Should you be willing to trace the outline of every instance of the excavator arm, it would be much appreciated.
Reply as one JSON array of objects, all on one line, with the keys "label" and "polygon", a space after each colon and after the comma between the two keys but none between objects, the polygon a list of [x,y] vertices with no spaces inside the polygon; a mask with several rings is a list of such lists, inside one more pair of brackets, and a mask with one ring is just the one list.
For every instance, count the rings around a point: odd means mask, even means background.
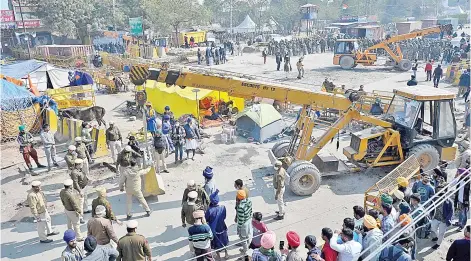
[{"label": "excavator arm", "polygon": [[372,50],[379,49],[384,49],[391,57],[395,62],[399,62],[402,58],[402,53],[399,46],[396,47],[396,54],[389,46],[389,44],[394,44],[400,41],[406,40],[418,37],[436,33],[444,33],[451,34],[453,29],[451,23],[446,25],[441,25],[434,27],[427,28],[400,35],[390,37],[383,41],[366,49],[364,53],[368,53]]}]

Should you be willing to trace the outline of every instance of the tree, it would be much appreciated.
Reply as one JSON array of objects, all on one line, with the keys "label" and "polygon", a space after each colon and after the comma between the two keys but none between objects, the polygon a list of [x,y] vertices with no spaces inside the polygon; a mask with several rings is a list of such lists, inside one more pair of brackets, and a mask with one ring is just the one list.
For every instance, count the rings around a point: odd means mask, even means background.
[{"label": "tree", "polygon": [[179,31],[185,26],[191,26],[204,24],[209,21],[209,12],[195,0],[144,0],[144,5],[146,16],[151,23],[159,25],[161,30],[166,30],[170,29],[178,35]]},{"label": "tree", "polygon": [[38,17],[50,28],[54,31],[66,36],[79,38],[83,42],[87,42],[90,32],[98,30],[105,26],[110,17],[109,12],[112,5],[111,0],[103,0],[99,1],[91,0],[83,0],[79,1],[71,0],[42,0],[37,2],[37,9]]}]

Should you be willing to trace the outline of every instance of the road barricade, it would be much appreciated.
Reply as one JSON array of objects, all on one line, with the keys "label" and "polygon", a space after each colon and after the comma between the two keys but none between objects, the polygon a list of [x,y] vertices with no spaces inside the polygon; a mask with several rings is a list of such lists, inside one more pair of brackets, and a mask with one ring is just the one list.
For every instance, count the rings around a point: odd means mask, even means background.
[{"label": "road barricade", "polygon": [[72,107],[89,107],[95,105],[95,94],[92,85],[83,85],[81,86],[77,86],[67,87],[56,89],[49,89],[46,91],[47,95],[51,97],[55,101],[58,103],[58,109],[64,109]]},{"label": "road barricade", "polygon": [[[62,117],[60,118],[51,110],[47,110],[46,115],[46,120],[50,127],[52,132],[55,132],[55,134],[59,140],[67,140],[71,144],[73,144],[76,137],[81,137],[82,125],[83,121],[79,120]],[[108,155],[108,151],[106,141],[106,129],[100,128],[93,128],[91,133],[92,147],[95,153],[95,157],[100,157]]]},{"label": "road barricade", "polygon": [[388,174],[372,186],[365,192],[364,201],[364,208],[366,213],[371,209],[375,209],[381,212],[381,194],[392,194],[393,191],[397,189],[397,177],[405,177],[408,181],[412,178],[418,173],[420,169],[420,165],[418,159],[414,155],[410,155],[407,159]]}]

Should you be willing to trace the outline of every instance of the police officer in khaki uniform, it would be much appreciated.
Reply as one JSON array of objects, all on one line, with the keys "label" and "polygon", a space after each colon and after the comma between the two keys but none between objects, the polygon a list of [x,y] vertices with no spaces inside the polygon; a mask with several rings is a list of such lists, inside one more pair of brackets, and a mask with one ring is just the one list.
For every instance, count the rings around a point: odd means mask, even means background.
[{"label": "police officer in khaki uniform", "polygon": [[37,222],[37,229],[40,240],[40,243],[49,243],[54,240],[46,238],[49,236],[57,235],[60,233],[53,230],[51,224],[51,218],[48,212],[47,207],[47,201],[45,196],[40,187],[41,183],[40,181],[35,181],[31,182],[32,188],[31,192],[27,196],[28,201],[32,214],[35,218]]},{"label": "police officer in khaki uniform", "polygon": [[132,164],[136,164],[137,163],[136,159],[141,157],[141,155],[137,153],[133,150],[131,146],[127,145],[118,155],[116,162],[116,168],[119,174],[122,175],[126,175],[126,173],[128,173],[130,168]]},{"label": "police officer in khaki uniform", "polygon": [[72,145],[71,144],[68,148],[68,150],[64,157],[64,159],[67,164],[67,165],[69,172],[73,170],[75,166],[75,160],[77,159],[76,146]]},{"label": "police officer in khaki uniform", "polygon": [[282,166],[282,162],[278,160],[275,164],[274,169],[275,167],[276,172],[273,177],[273,184],[275,191],[275,199],[277,202],[280,211],[276,211],[277,216],[273,219],[278,220],[283,220],[285,212],[284,208],[285,208],[283,197],[284,197],[285,187],[285,181],[287,174],[285,170]]},{"label": "police officer in khaki uniform", "polygon": [[145,237],[136,233],[138,222],[133,220],[127,222],[127,234],[119,239],[117,248],[119,255],[116,261],[126,261],[130,260],[135,261],[141,261],[152,260],[152,253],[147,240]]},{"label": "police officer in khaki uniform", "polygon": [[88,178],[82,170],[83,168],[82,163],[83,165],[83,160],[79,158],[78,157],[75,161],[75,167],[70,174],[70,177],[73,181],[73,187],[75,191],[79,194],[79,198],[80,204],[82,210],[81,213],[82,215],[81,220],[83,220],[83,214],[86,213],[90,213],[87,202],[88,202],[87,198],[87,194],[86,187],[87,186],[89,181]]},{"label": "police officer in khaki uniform", "polygon": [[68,229],[73,229],[76,233],[77,237],[77,241],[83,241],[83,237],[81,236],[80,227],[80,218],[82,209],[81,208],[77,196],[74,191],[73,186],[73,179],[68,179],[64,181],[64,188],[60,192],[60,197],[61,201],[64,206],[65,210],[64,211],[66,215],[67,219],[67,225]]},{"label": "police officer in khaki uniform", "polygon": [[82,169],[83,173],[87,176],[89,175],[89,161],[91,161],[91,158],[88,150],[85,144],[82,139],[82,137],[76,137],[75,139],[76,145],[75,143],[76,148],[77,158],[83,160]]},{"label": "police officer in khaki uniform", "polygon": [[106,130],[106,142],[108,146],[111,151],[111,155],[113,160],[113,163],[116,163],[117,159],[117,155],[121,152],[122,148],[122,137],[119,129],[115,126],[114,122],[110,121],[109,124],[110,127]]},{"label": "police officer in khaki uniform", "polygon": [[151,211],[145,199],[141,190],[141,175],[147,173],[149,169],[138,170],[135,162],[132,162],[130,167],[126,167],[126,172],[121,173],[120,180],[120,191],[126,191],[127,213],[127,220],[131,219],[132,215],[131,210],[132,212],[132,196],[136,197],[146,212],[146,216],[150,216]]}]

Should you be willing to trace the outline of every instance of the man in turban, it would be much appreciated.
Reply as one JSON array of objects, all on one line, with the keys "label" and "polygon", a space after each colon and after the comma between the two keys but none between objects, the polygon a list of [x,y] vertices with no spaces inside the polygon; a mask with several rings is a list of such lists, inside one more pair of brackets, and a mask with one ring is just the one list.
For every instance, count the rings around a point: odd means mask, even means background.
[{"label": "man in turban", "polygon": [[203,186],[204,189],[207,195],[210,195],[216,191],[216,186],[215,182],[213,178],[213,168],[208,166],[207,166],[203,172],[203,176],[205,179],[205,183]]},{"label": "man in turban", "polygon": [[[361,257],[365,258],[375,251],[377,247],[379,247],[382,243],[383,236],[383,232],[378,228],[376,219],[369,215],[365,215],[363,222],[363,227],[364,235],[362,240],[362,244],[364,252]],[[379,256],[378,252],[372,260],[377,260]]]},{"label": "man in turban", "polygon": [[[227,228],[225,221],[226,215],[226,210],[225,206],[219,204],[219,195],[218,197],[219,190],[217,190],[210,195],[210,205],[208,210],[206,211],[205,216],[207,222],[211,229],[213,235],[213,239],[211,241],[211,249],[217,250],[224,247],[228,245],[229,241],[228,237]],[[225,257],[227,260],[228,254],[227,249],[225,248]],[[220,259],[219,252],[218,250],[217,254]]]}]

